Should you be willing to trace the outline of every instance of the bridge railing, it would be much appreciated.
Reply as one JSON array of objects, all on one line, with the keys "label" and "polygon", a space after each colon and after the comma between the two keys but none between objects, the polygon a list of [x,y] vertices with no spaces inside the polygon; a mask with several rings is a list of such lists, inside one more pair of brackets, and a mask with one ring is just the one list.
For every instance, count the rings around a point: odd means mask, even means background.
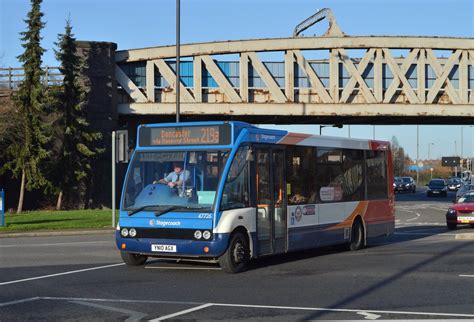
[{"label": "bridge railing", "polygon": [[[13,90],[17,90],[19,86],[24,80],[24,68],[14,68],[10,67],[8,68],[0,68],[0,89]],[[42,68],[43,70],[43,74],[41,78],[43,82],[46,86],[52,86],[61,85],[63,80],[63,75],[59,72],[59,67],[54,67],[46,66]]]}]

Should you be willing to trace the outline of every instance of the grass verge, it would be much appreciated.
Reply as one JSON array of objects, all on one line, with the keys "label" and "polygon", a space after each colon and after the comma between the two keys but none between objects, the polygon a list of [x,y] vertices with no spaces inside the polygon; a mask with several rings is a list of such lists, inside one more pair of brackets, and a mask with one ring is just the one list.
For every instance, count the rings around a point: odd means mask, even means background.
[{"label": "grass verge", "polygon": [[111,227],[112,220],[111,215],[111,210],[71,210],[69,211],[34,211],[17,214],[5,214],[5,224],[2,228],[0,225],[0,232],[20,232],[38,230],[55,230],[78,229],[94,229]]}]

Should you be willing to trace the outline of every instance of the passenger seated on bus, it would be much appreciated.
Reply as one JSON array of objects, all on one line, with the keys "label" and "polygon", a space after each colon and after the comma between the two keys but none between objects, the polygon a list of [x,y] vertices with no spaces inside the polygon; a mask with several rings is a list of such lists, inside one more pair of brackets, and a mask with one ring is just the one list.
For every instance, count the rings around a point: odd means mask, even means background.
[{"label": "passenger seated on bus", "polygon": [[289,198],[289,203],[292,204],[302,204],[307,202],[308,198],[304,196],[302,192],[297,190],[296,190],[294,194]]},{"label": "passenger seated on bus", "polygon": [[181,188],[183,185],[183,179],[186,184],[189,181],[190,177],[190,172],[187,170],[183,171],[183,166],[182,162],[174,162],[173,164],[173,168],[174,170],[167,175],[164,179],[161,179],[157,182],[160,183],[166,184],[171,188]]}]

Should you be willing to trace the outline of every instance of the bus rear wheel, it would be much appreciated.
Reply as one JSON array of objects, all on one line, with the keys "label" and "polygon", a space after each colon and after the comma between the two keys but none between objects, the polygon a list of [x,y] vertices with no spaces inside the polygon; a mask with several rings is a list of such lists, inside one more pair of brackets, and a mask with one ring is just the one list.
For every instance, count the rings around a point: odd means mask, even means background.
[{"label": "bus rear wheel", "polygon": [[241,232],[236,232],[232,234],[229,246],[223,255],[219,259],[219,264],[222,269],[227,273],[238,273],[244,271],[246,268],[250,255],[249,247],[247,239]]},{"label": "bus rear wheel", "polygon": [[348,249],[352,251],[358,250],[364,247],[364,233],[362,224],[360,220],[356,220],[353,224],[352,226],[350,240]]},{"label": "bus rear wheel", "polygon": [[148,257],[144,255],[137,254],[124,252],[121,252],[121,255],[122,259],[127,265],[132,266],[138,266],[142,265],[147,261]]}]

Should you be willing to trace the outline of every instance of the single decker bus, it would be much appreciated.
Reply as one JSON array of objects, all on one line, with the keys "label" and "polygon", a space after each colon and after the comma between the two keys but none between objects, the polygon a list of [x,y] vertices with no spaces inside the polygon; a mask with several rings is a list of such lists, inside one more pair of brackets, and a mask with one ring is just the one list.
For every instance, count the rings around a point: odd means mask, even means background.
[{"label": "single decker bus", "polygon": [[116,243],[124,262],[129,265],[143,265],[148,257],[205,260],[218,263],[225,272],[236,273],[245,270],[250,260],[258,257],[338,244],[346,244],[350,250],[357,250],[365,246],[369,239],[392,234],[394,230],[394,202],[392,157],[389,143],[382,141],[342,138],[294,133],[282,130],[263,129],[243,122],[230,121],[151,124],[138,126],[137,144],[128,167],[121,198],[119,219],[116,234]]}]

